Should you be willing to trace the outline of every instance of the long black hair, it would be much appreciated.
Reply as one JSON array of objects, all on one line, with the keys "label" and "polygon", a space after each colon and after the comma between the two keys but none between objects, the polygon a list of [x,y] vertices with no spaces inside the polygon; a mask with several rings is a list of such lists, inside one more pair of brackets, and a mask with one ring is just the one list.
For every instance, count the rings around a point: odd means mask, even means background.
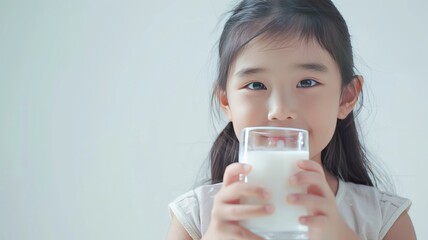
[{"label": "long black hair", "polygon": [[[339,66],[342,82],[342,89],[350,84],[355,77],[353,57],[350,35],[345,21],[340,13],[330,0],[241,0],[230,13],[231,15],[226,22],[219,41],[219,52],[218,75],[212,95],[212,104],[217,103],[217,92],[226,90],[226,85],[229,68],[236,57],[245,45],[258,36],[265,36],[273,39],[290,36],[296,36],[303,40],[316,40],[332,57]],[[354,112],[352,112],[343,120],[338,119],[333,137],[326,147],[322,150],[321,159],[323,167],[333,175],[345,181],[371,186],[375,185],[377,180],[368,161],[366,152],[360,141],[355,121]],[[217,183],[222,181],[225,169],[230,164],[238,161],[239,143],[234,131],[233,123],[229,122],[216,139],[210,152],[211,178],[211,183]]]}]

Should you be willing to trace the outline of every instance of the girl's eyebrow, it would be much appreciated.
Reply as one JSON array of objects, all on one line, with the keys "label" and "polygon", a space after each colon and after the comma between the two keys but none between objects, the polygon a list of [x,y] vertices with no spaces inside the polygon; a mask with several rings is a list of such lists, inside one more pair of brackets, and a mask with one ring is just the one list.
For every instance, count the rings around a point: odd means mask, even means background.
[{"label": "girl's eyebrow", "polygon": [[242,77],[259,73],[262,73],[267,71],[267,69],[263,68],[257,68],[247,67],[249,68],[244,68],[239,71],[236,74],[235,72],[235,76],[240,77]]},{"label": "girl's eyebrow", "polygon": [[[321,63],[301,63],[293,66],[293,68],[298,69],[305,70],[309,70],[317,72],[328,72],[328,67]],[[243,77],[259,73],[263,73],[267,71],[267,69],[263,68],[259,68],[247,67],[249,68],[244,68],[235,73],[235,76],[239,77]]]},{"label": "girl's eyebrow", "polygon": [[302,64],[298,64],[294,65],[294,68],[299,69],[305,70],[309,70],[319,72],[328,72],[328,69],[324,64],[320,63],[300,63]]}]

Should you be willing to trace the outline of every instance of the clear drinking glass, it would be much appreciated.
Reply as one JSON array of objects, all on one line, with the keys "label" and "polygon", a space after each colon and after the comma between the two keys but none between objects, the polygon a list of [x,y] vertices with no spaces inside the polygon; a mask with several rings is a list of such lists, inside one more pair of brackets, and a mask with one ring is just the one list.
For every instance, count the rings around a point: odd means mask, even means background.
[{"label": "clear drinking glass", "polygon": [[288,179],[293,175],[299,171],[296,161],[301,160],[309,160],[309,154],[308,131],[303,129],[272,127],[250,127],[242,130],[242,136],[239,151],[239,162],[248,164],[252,166],[252,171],[247,175],[241,177],[241,181],[261,186],[269,190],[272,194],[272,198],[268,201],[263,201],[252,198],[245,198],[241,199],[241,203],[248,204],[271,204],[275,207],[275,211],[272,215],[253,218],[241,222],[241,224],[253,232],[267,239],[298,240],[308,239],[307,234],[307,226],[301,225],[298,220],[299,216],[307,215],[307,211],[303,206],[289,205],[286,201],[286,197],[291,193],[302,193],[306,192],[306,187],[291,187],[288,183]]}]

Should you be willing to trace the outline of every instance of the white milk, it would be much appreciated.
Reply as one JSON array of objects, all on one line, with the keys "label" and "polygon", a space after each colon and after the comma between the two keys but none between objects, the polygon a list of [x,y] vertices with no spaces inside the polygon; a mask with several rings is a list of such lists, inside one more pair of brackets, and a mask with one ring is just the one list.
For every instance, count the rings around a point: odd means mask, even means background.
[{"label": "white milk", "polygon": [[252,170],[245,180],[249,183],[259,185],[271,191],[272,197],[270,201],[263,202],[259,200],[251,199],[243,199],[241,203],[269,203],[274,205],[275,211],[272,215],[261,217],[252,218],[241,222],[243,226],[254,231],[270,231],[274,232],[279,231],[284,232],[307,231],[307,227],[302,225],[297,221],[299,217],[307,214],[306,210],[303,206],[289,205],[286,200],[287,195],[291,193],[305,192],[307,189],[293,187],[289,186],[288,181],[289,177],[300,171],[297,165],[297,160],[308,159],[309,155],[308,151],[276,151],[266,150],[264,151],[249,151],[244,157],[241,162],[252,165]]}]

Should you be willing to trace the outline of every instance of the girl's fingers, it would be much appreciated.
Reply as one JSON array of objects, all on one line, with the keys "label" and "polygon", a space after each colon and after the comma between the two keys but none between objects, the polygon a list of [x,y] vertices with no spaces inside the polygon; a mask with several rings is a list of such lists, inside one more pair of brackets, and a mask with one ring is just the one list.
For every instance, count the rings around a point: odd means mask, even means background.
[{"label": "girl's fingers", "polygon": [[[321,187],[318,185],[309,185],[307,188],[307,192],[308,194],[312,194],[317,196],[321,196],[325,197],[330,196],[330,198],[334,198],[334,194],[333,193],[328,185],[325,188],[325,190]],[[324,193],[324,191],[327,191],[327,193]]]},{"label": "girl's fingers", "polygon": [[311,215],[327,215],[331,212],[331,208],[332,208],[329,203],[325,198],[319,196],[308,194],[292,194],[287,197],[287,201],[289,204],[296,205],[300,205],[304,206],[308,210],[308,214]]},{"label": "girl's fingers", "polygon": [[262,188],[257,186],[241,182],[236,182],[224,188],[216,195],[215,204],[213,209],[213,213],[214,217],[220,219],[228,221],[237,221],[246,219],[252,217],[262,216],[267,215],[273,212],[273,207],[267,204],[239,204],[241,198],[246,197],[258,200],[262,202],[266,202],[270,198],[270,194]]},{"label": "girl's fingers", "polygon": [[251,165],[239,163],[232,163],[226,167],[223,180],[223,187],[225,187],[235,182],[239,181],[241,173],[242,174],[247,174],[249,173],[251,169]]},{"label": "girl's fingers", "polygon": [[240,199],[244,197],[248,197],[253,198],[260,200],[267,200],[271,197],[271,193],[263,188],[262,187],[254,186],[254,185],[242,182],[236,182],[223,189],[224,190],[218,193],[218,197],[221,202],[230,203],[235,202]]},{"label": "girl's fingers", "polygon": [[289,182],[292,186],[298,186],[306,184],[319,184],[326,181],[324,176],[320,175],[319,173],[307,171],[301,171],[297,173],[290,177]]},{"label": "girl's fingers", "polygon": [[316,172],[306,171],[300,171],[289,178],[289,184],[292,186],[308,186],[308,192],[321,196],[327,196],[331,190],[324,176]]},{"label": "girl's fingers", "polygon": [[323,215],[317,215],[313,216],[303,216],[299,218],[299,222],[303,225],[305,225],[311,228],[318,229],[322,229],[329,224],[328,222],[329,220],[327,216]]},{"label": "girl's fingers", "polygon": [[253,233],[244,227],[237,223],[230,223],[232,224],[228,224],[218,227],[221,228],[218,232],[222,232],[222,238],[225,239],[247,240],[264,240],[261,237]]},{"label": "girl's fingers", "polygon": [[313,171],[301,171],[290,177],[289,182],[290,186],[307,186],[307,192],[311,194],[332,198],[334,197],[334,193],[332,191],[325,178],[325,176]]},{"label": "girl's fingers", "polygon": [[297,166],[298,164],[298,167],[304,170],[309,171],[320,173],[323,177],[324,175],[324,171],[322,165],[312,160],[300,160],[302,161],[298,161]]},{"label": "girl's fingers", "polygon": [[236,204],[224,204],[216,213],[219,218],[229,221],[237,221],[244,220],[250,218],[264,216],[268,215],[274,212],[274,208],[272,205],[268,205]]}]

